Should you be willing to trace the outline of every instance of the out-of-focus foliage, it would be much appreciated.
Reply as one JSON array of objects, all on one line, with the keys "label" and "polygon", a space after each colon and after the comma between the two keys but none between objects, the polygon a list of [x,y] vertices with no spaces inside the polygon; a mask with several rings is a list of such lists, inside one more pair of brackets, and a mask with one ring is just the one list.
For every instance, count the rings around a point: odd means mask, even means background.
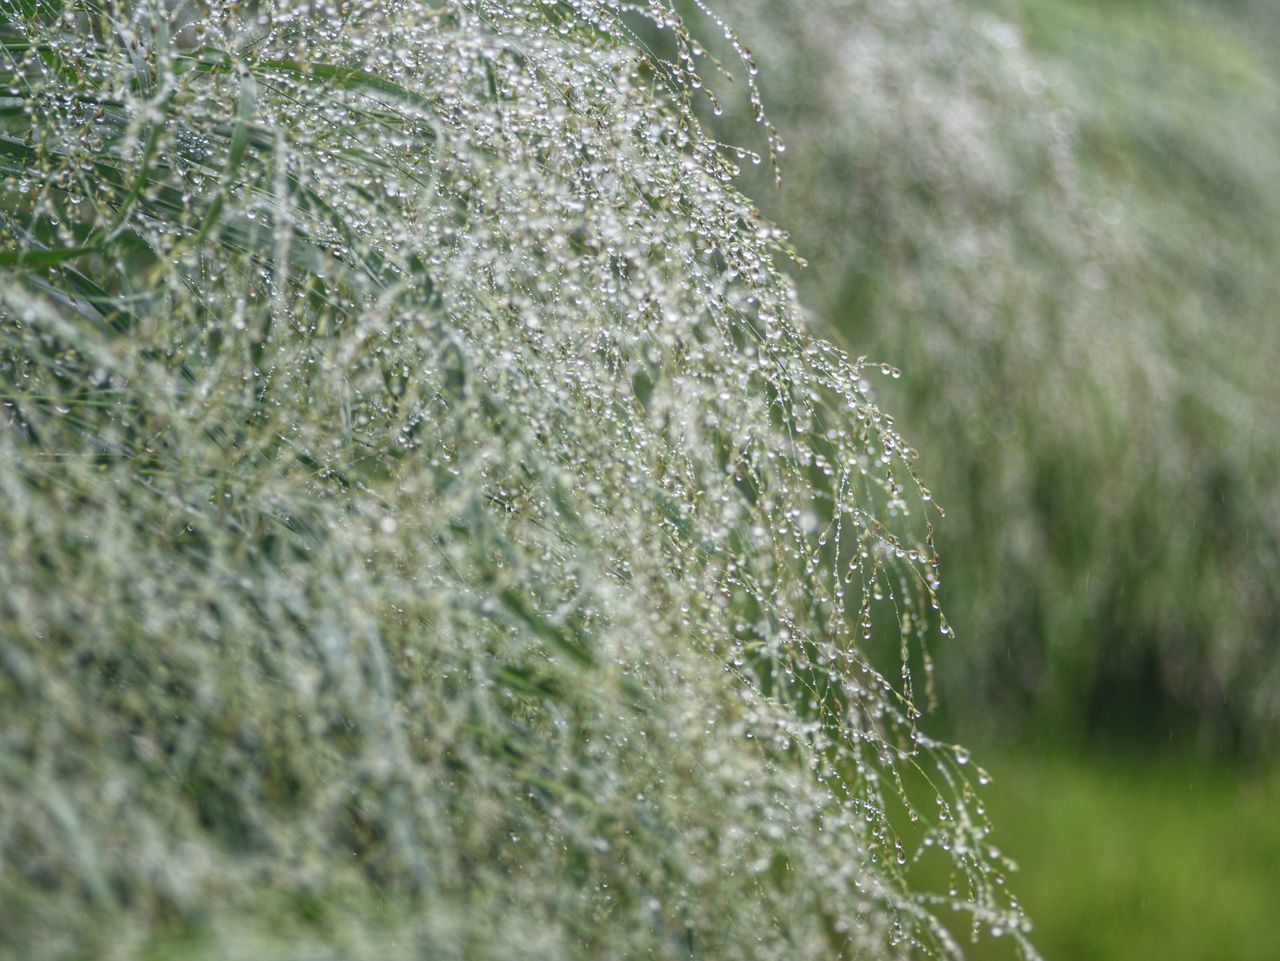
[{"label": "out-of-focus foliage", "polygon": [[[524,958],[900,958],[961,952],[940,918],[1024,944],[1025,919],[1008,895],[966,754],[921,735],[912,672],[926,635],[950,630],[934,610],[938,563],[910,450],[868,397],[862,367],[809,333],[783,273],[776,231],[733,189],[734,157],[707,139],[691,113],[703,63],[681,21],[661,3],[644,9],[673,58],[654,58],[632,40],[642,14],[599,2],[172,3],[143,0],[2,0],[0,29],[0,954],[28,958],[167,956],[173,944],[214,957]],[[887,615],[901,641],[888,676],[869,663],[862,642]]]},{"label": "out-of-focus foliage", "polygon": [[[902,379],[885,387],[916,436],[949,513],[941,544],[952,563],[945,600],[968,648],[941,676],[957,683],[946,703],[996,719],[1002,702],[1063,722],[1228,738],[1258,748],[1280,734],[1280,484],[1280,322],[1280,66],[1270,5],[1183,5],[1044,0],[985,5],[939,0],[819,0],[801,5],[740,0],[733,15],[754,38],[773,118],[787,141],[783,192],[771,198],[811,269],[801,276],[802,294],[841,324],[849,341],[902,369]],[[727,125],[729,140],[750,137],[744,117]]]}]

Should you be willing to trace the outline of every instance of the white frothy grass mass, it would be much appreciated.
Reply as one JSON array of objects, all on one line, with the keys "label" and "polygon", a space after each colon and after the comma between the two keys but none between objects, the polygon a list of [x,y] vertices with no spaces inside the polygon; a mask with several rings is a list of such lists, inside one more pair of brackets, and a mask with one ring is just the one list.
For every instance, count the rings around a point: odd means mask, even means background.
[{"label": "white frothy grass mass", "polygon": [[[933,601],[939,578],[927,500],[907,445],[868,395],[871,367],[812,335],[786,276],[786,240],[733,187],[739,151],[713,143],[693,117],[705,70],[730,71],[762,119],[749,49],[727,33],[738,62],[713,63],[667,3],[566,2],[3,0],[0,12],[0,748],[0,953],[35,958],[156,956],[404,958],[894,958],[959,955],[970,928],[1024,942],[1027,923],[1011,897],[973,784],[986,779],[962,751],[930,741],[915,725],[929,674],[925,637],[951,631]],[[900,664],[872,666],[863,649],[878,624],[901,634]],[[763,163],[778,142],[762,118]]]}]

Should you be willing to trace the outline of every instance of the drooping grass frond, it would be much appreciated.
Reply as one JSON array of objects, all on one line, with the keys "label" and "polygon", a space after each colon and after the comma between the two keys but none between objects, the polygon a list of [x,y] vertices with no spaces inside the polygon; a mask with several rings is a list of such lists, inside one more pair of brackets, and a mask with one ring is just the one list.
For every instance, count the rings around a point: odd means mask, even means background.
[{"label": "drooping grass frond", "polygon": [[[925,633],[950,630],[933,610],[938,562],[911,451],[868,397],[865,367],[809,333],[784,273],[782,238],[733,187],[734,161],[693,120],[701,49],[670,7],[591,2],[194,3],[4,0],[0,292],[0,940],[25,957],[121,956],[176,940],[218,958],[290,951],[342,957],[594,957],[819,958],[960,954],[943,921],[957,911],[979,928],[1025,935],[960,751],[930,742],[914,725]],[[900,671],[880,673],[862,643],[886,619],[903,638]],[[667,61],[637,39],[656,32],[679,53]]]}]

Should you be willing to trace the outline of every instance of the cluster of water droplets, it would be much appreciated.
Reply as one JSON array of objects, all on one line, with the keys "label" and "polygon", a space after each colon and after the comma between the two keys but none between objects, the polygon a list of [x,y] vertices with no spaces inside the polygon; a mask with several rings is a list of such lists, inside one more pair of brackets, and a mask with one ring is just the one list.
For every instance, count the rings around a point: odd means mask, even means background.
[{"label": "cluster of water droplets", "polygon": [[[50,956],[156,940],[199,919],[218,950],[268,936],[278,916],[310,918],[294,939],[338,938],[351,956],[899,957],[962,953],[947,923],[954,911],[1025,946],[1026,922],[1005,885],[966,755],[919,732],[915,671],[930,672],[926,635],[951,632],[937,609],[938,558],[912,451],[868,395],[878,369],[811,335],[785,273],[786,238],[734,189],[736,151],[708,138],[694,116],[709,56],[667,3],[362,1],[335,3],[34,3],[4,13],[0,327],[0,619],[4,765],[0,767],[0,864],[21,911],[0,908],[4,936]],[[746,47],[716,19],[740,61],[750,101],[776,157]],[[869,654],[878,637],[898,664],[886,675]]]}]

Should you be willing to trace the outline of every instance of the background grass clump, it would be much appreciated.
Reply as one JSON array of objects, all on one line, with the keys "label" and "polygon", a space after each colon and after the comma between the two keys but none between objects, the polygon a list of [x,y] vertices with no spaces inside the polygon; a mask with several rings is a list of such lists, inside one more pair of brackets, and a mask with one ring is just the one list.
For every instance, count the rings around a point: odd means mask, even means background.
[{"label": "background grass clump", "polygon": [[[780,212],[809,268],[798,273],[802,297],[838,320],[846,339],[902,371],[874,387],[917,443],[948,517],[937,533],[950,572],[941,594],[960,641],[938,652],[943,710],[959,741],[978,746],[994,778],[989,804],[1006,848],[1023,866],[1019,887],[1046,958],[1269,959],[1280,955],[1280,924],[1270,906],[1280,898],[1280,843],[1274,830],[1278,584],[1277,288],[1279,19],[1275,3],[1058,0],[773,3],[741,1],[732,16],[752,38],[771,115],[788,140],[782,192],[756,191],[765,207]],[[750,129],[750,118],[725,99],[729,132]]]},{"label": "background grass clump", "polygon": [[[799,274],[803,296],[839,324],[847,340],[903,371],[877,388],[908,424],[949,514],[940,541],[952,564],[943,603],[966,641],[941,672],[960,723],[992,731],[1027,720],[1124,739],[1196,739],[1204,747],[1265,753],[1280,730],[1275,642],[1280,625],[1280,502],[1277,498],[1280,326],[1276,322],[1280,210],[1280,85],[1272,4],[1111,3],[1063,0],[1008,2],[836,0],[793,6],[743,0],[734,15],[754,38],[774,119],[790,141],[782,193],[759,195],[794,228],[794,244],[812,266]],[[749,112],[728,110],[731,131],[750,127]]]},{"label": "background grass clump", "polygon": [[[365,1],[339,4],[9,0],[0,4],[0,948],[4,957],[879,958],[961,954],[947,920],[1030,948],[965,755],[918,730],[924,638],[951,630],[935,611],[939,563],[913,453],[869,396],[869,369],[810,333],[786,276],[782,238],[735,189],[736,156],[707,138],[693,115],[707,61],[682,20],[663,4]],[[895,657],[873,665],[863,643],[885,621],[900,641]],[[750,78],[751,56],[730,34],[728,68]],[[645,53],[639,30],[668,38],[671,58]]]}]

